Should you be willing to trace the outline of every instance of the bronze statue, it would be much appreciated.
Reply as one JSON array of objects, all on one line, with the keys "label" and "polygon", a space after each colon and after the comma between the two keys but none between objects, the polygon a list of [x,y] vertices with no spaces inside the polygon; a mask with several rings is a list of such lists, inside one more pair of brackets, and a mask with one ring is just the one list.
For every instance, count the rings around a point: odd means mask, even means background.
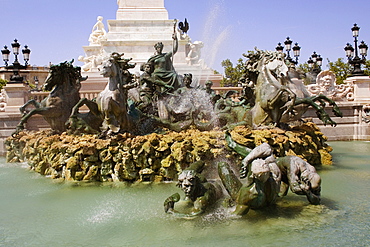
[{"label": "bronze statue", "polygon": [[[72,66],[73,60],[70,62],[63,62],[57,65],[50,65],[50,72],[44,84],[44,90],[51,92],[45,99],[40,102],[34,100],[30,100],[20,108],[21,113],[23,113],[23,117],[17,127],[15,134],[16,134],[24,129],[24,123],[26,123],[30,117],[36,114],[42,115],[49,124],[52,130],[59,133],[64,132],[66,128],[65,124],[71,113],[73,106],[80,100],[79,91],[81,86],[81,82],[88,79],[81,76],[81,68]],[[31,104],[37,107],[29,112],[26,111],[26,107]]]},{"label": "bronze statue", "polygon": [[[248,149],[245,149],[248,153],[243,160],[240,170],[240,179],[246,178],[246,181],[242,182],[238,180],[236,176],[226,162],[220,162],[218,167],[221,180],[233,200],[235,201],[236,207],[233,213],[237,215],[244,215],[248,213],[249,209],[258,209],[275,203],[277,197],[280,189],[281,173],[276,163],[272,148],[266,143],[261,144],[263,145],[258,146],[252,150]],[[231,143],[228,145],[236,147],[236,143]]]},{"label": "bronze statue", "polygon": [[220,162],[218,166],[221,180],[232,199],[235,201],[236,207],[232,214],[240,215],[244,215],[248,213],[250,209],[259,209],[274,204],[278,195],[277,190],[278,190],[277,183],[274,179],[270,168],[263,159],[255,159],[251,163],[247,181],[243,183],[239,180],[237,178],[226,162]]},{"label": "bronze statue", "polygon": [[[335,126],[336,124],[325,111],[323,107],[327,101],[333,108],[333,113],[340,118],[342,114],[335,102],[323,95],[313,96],[311,97],[302,83],[292,82],[288,75],[288,67],[285,62],[284,54],[280,52],[263,51],[256,49],[256,52],[250,52],[248,55],[242,54],[249,59],[246,64],[247,77],[252,80],[255,86],[255,104],[251,111],[253,125],[255,126],[272,124],[277,125],[282,122],[285,123],[294,120],[299,120],[310,105],[316,110],[318,117],[322,120],[325,125],[328,124]],[[319,101],[318,105],[315,101]]]},{"label": "bronze statue", "polygon": [[209,182],[200,174],[204,167],[204,161],[197,161],[192,164],[186,169],[182,171],[178,178],[177,186],[182,189],[185,195],[184,199],[180,201],[180,195],[176,193],[167,198],[164,203],[164,209],[166,213],[173,214],[180,217],[193,217],[199,215],[203,213],[211,206],[216,202],[219,196],[215,186]]},{"label": "bronze statue", "polygon": [[216,95],[216,92],[212,89],[213,83],[212,81],[208,80],[205,82],[205,86],[204,90],[211,96],[209,97],[212,97]]},{"label": "bronze statue", "polygon": [[[101,69],[101,74],[106,77],[109,77],[109,81],[105,89],[97,96],[96,101],[91,101],[85,98],[82,99],[75,105],[71,114],[69,123],[71,127],[76,126],[76,118],[80,117],[83,121],[93,129],[97,130],[98,127],[103,135],[109,135],[121,132],[128,132],[133,130],[134,126],[128,114],[128,90],[139,85],[133,79],[133,75],[127,70],[136,66],[128,62],[132,59],[121,58],[124,54],[112,53],[110,58],[103,63],[103,67]],[[81,114],[77,110],[83,105],[85,105],[89,108],[90,112]],[[85,128],[80,126],[79,128],[83,129]]]},{"label": "bronze statue", "polygon": [[173,64],[171,59],[178,49],[178,41],[175,32],[172,37],[174,41],[174,45],[173,50],[167,53],[163,53],[163,48],[164,46],[162,42],[155,44],[156,53],[148,61],[148,63],[151,63],[154,69],[152,76],[153,82],[157,85],[159,85],[158,91],[162,93],[171,92],[179,87],[178,75],[177,74],[173,67]]},{"label": "bronze statue", "polygon": [[188,74],[184,74],[183,79],[183,81],[184,87],[181,87],[175,91],[175,95],[176,94],[180,95],[188,90],[194,88],[191,86],[192,82],[192,74],[190,73]]},{"label": "bronze statue", "polygon": [[289,187],[293,193],[300,195],[306,195],[307,199],[310,203],[315,205],[320,204],[321,180],[320,176],[317,173],[315,168],[307,162],[301,158],[297,156],[285,156],[277,159],[277,164],[282,173],[282,183],[283,181],[282,195],[284,196],[287,194]]},{"label": "bronze statue", "polygon": [[[297,156],[289,156],[274,158],[273,151],[270,145],[266,143],[264,143],[252,150],[235,142],[228,131],[225,134],[225,138],[229,147],[240,155],[244,157],[240,170],[240,174],[241,178],[247,177],[249,179],[251,172],[251,161],[258,159],[264,159],[269,165],[272,176],[278,187],[274,187],[282,192],[282,196],[286,196],[289,186],[293,193],[300,195],[305,195],[310,203],[315,205],[320,203],[321,179],[317,173],[315,168],[303,159]],[[225,175],[220,174],[220,177]]]},{"label": "bronze statue", "polygon": [[146,63],[141,66],[141,70],[143,71],[142,75],[140,77],[140,86],[139,90],[140,100],[136,103],[136,107],[141,111],[150,114],[155,114],[155,105],[154,103],[158,97],[156,90],[156,86],[151,76],[153,71],[153,68],[151,63]]}]

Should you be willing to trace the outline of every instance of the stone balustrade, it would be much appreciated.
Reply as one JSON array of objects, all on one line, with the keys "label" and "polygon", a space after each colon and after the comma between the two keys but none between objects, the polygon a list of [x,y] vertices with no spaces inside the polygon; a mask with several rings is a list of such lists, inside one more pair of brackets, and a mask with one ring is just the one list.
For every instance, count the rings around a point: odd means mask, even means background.
[{"label": "stone balustrade", "polygon": [[[37,91],[31,91],[27,96],[26,100],[24,101],[26,102],[29,100],[33,99],[39,102],[40,102],[44,99],[49,95],[49,92]],[[86,98],[90,100],[91,100],[97,97],[101,90],[90,90],[88,91],[80,91],[80,97],[82,98]]]}]

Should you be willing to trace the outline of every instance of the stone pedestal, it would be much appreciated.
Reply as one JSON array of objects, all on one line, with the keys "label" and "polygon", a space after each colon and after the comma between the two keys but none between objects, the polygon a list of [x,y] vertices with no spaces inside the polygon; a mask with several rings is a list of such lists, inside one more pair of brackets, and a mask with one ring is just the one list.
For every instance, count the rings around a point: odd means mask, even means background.
[{"label": "stone pedestal", "polygon": [[5,110],[7,112],[11,111],[10,112],[14,111],[19,112],[19,106],[23,105],[27,99],[28,89],[23,83],[16,83],[12,84],[8,83],[4,88],[5,93],[7,98],[7,104]]},{"label": "stone pedestal", "polygon": [[345,80],[346,83],[349,83],[353,85],[354,87],[354,101],[359,102],[370,102],[370,77],[368,76],[353,76],[355,77],[350,77]]}]

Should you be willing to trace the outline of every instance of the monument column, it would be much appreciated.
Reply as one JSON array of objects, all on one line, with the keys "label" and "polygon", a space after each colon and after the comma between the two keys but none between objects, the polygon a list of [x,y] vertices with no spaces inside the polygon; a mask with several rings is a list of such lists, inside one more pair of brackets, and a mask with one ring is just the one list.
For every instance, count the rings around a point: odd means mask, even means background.
[{"label": "monument column", "polygon": [[116,14],[116,19],[119,20],[168,20],[168,13],[164,6],[164,0],[116,0],[119,7]]}]

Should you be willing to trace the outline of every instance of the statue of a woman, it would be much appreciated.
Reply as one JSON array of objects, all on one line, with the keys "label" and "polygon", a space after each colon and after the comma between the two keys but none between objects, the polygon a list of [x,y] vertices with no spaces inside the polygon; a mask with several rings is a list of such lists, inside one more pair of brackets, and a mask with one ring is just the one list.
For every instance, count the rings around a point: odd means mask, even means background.
[{"label": "statue of a woman", "polygon": [[161,88],[157,91],[163,92],[176,90],[179,86],[179,83],[177,74],[173,67],[173,64],[171,59],[173,55],[177,52],[178,48],[178,40],[176,34],[173,34],[174,45],[173,50],[167,53],[162,53],[164,46],[162,42],[155,44],[156,53],[148,61],[148,63],[151,63],[154,69],[152,74],[153,82]]}]

